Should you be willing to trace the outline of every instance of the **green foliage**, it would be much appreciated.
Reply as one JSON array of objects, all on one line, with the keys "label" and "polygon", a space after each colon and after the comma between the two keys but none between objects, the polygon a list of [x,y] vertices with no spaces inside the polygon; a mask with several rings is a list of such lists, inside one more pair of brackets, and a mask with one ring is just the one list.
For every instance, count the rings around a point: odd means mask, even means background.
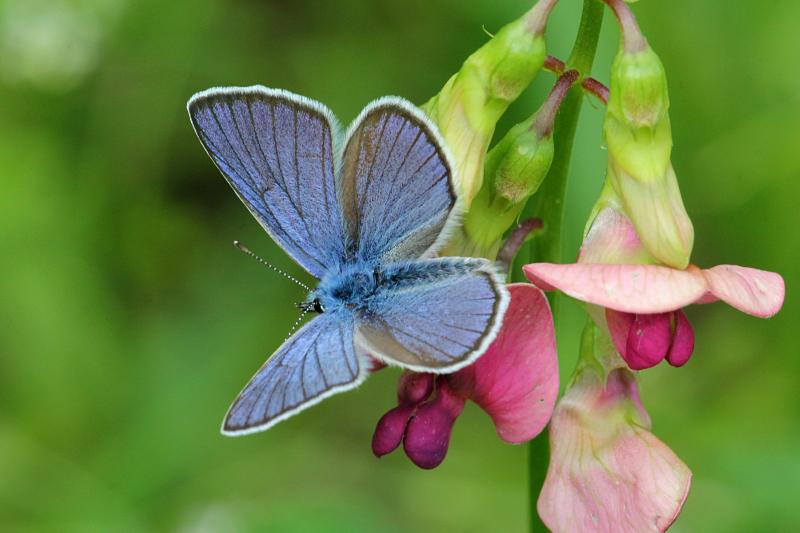
[{"label": "green foliage", "polygon": [[[55,1],[4,0],[0,5],[0,244],[0,529],[32,531],[520,531],[527,522],[526,448],[501,444],[485,416],[470,408],[456,427],[447,460],[437,471],[419,472],[398,453],[378,461],[369,452],[373,423],[393,403],[395,370],[380,371],[355,393],[338,396],[263,434],[232,440],[217,433],[223,414],[242,384],[285,337],[302,291],[244,257],[229,244],[235,238],[297,276],[303,276],[239,204],[194,137],[184,107],[192,92],[215,85],[264,83],[326,101],[346,123],[371,99],[392,92],[420,102],[437,91],[470,53],[487,41],[482,26],[493,32],[525,12],[533,2],[438,1],[292,2],[111,0]],[[800,363],[796,333],[800,307],[792,296],[800,271],[798,227],[800,86],[787,65],[795,65],[800,3],[780,0],[747,10],[725,9],[715,0],[637,3],[638,20],[669,71],[674,164],[697,237],[693,260],[702,265],[734,262],[782,272],[790,292],[782,313],[767,323],[719,305],[691,308],[689,314],[698,335],[697,353],[686,369],[659,367],[643,374],[642,399],[654,420],[654,430],[694,471],[693,491],[674,531],[789,531],[798,523],[800,412]],[[601,187],[606,155],[601,148],[602,110],[585,105],[574,150],[565,216],[565,258],[575,255],[585,221]],[[581,308],[562,297],[559,343],[563,376],[574,367],[583,321]],[[548,51],[564,58],[573,37],[581,3],[563,0],[548,23]],[[554,78],[543,73],[510,109],[496,137],[537,109]],[[617,46],[615,26],[606,23],[595,73],[604,82]],[[12,37],[41,26],[58,40]],[[71,42],[80,42],[80,64],[68,62]],[[36,51],[10,53],[20,43],[36,43]]]}]

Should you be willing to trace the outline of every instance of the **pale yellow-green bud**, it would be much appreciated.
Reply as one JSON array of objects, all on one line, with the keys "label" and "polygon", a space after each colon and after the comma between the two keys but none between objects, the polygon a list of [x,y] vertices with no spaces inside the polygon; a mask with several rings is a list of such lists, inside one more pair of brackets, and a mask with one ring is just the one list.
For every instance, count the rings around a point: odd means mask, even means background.
[{"label": "pale yellow-green bud", "polygon": [[489,154],[486,167],[487,171],[493,168],[494,189],[497,197],[506,201],[510,204],[523,204],[532,194],[536,192],[547,173],[553,160],[554,146],[552,134],[540,139],[527,123],[522,123],[512,128],[504,139]]},{"label": "pale yellow-green bud", "polygon": [[684,207],[675,175],[671,165],[672,137],[668,112],[669,100],[665,70],[660,60],[637,30],[637,38],[625,40],[612,66],[610,93],[604,125],[604,135],[608,147],[609,167],[608,179],[649,253],[660,262],[675,268],[684,268],[688,265],[693,243],[693,227]]},{"label": "pale yellow-green bud", "polygon": [[604,127],[609,152],[628,173],[642,180],[658,179],[663,176],[669,164],[672,146],[671,128],[668,114],[669,102],[666,75],[661,61],[649,46],[636,52],[619,51],[612,67],[610,92]]},{"label": "pale yellow-green bud", "polygon": [[442,90],[422,107],[438,126],[455,160],[457,185],[464,206],[469,206],[481,187],[486,153],[497,122],[508,107],[532,81],[543,64],[546,54],[543,34],[547,17],[554,4],[555,0],[542,0],[525,15],[502,28],[491,40],[469,57],[459,71],[450,78]]},{"label": "pale yellow-green bud", "polygon": [[499,249],[503,235],[516,221],[528,200],[538,189],[550,168],[554,153],[554,145],[551,133],[540,138],[533,125],[536,115],[528,120],[513,127],[489,153],[485,165],[486,180],[473,201],[464,219],[464,234],[474,245],[476,250],[484,252],[479,255],[492,258]]}]

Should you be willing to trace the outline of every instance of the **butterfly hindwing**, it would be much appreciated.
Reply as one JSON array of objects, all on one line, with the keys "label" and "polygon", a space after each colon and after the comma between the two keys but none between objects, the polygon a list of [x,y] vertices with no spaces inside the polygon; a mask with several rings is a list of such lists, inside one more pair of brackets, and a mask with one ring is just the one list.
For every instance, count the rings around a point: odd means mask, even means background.
[{"label": "butterfly hindwing", "polygon": [[367,106],[350,128],[345,143],[340,180],[339,199],[347,232],[360,260],[385,263],[418,258],[435,250],[441,242],[441,236],[457,214],[457,198],[453,181],[453,168],[443,143],[435,128],[419,109],[401,98],[385,97]]},{"label": "butterfly hindwing", "polygon": [[339,263],[344,256],[345,239],[336,196],[335,174],[338,127],[332,113],[322,105],[306,98],[284,91],[255,86],[244,88],[232,87],[206,90],[192,97],[187,106],[196,132],[206,150],[245,205],[268,232],[300,265],[317,278]]},{"label": "butterfly hindwing", "polygon": [[366,375],[365,366],[356,354],[353,343],[353,321],[350,315],[333,313],[320,315],[309,322],[286,341],[258,371],[231,406],[225,418],[222,431],[226,435],[236,435],[262,431],[334,394],[355,388],[363,381]]},{"label": "butterfly hindwing", "polygon": [[369,311],[359,318],[356,328],[356,343],[368,353],[385,362],[422,372],[451,372],[469,364],[482,354],[497,334],[508,302],[508,293],[502,280],[487,259],[443,258],[431,260],[406,262],[391,266],[381,273],[384,281],[383,287],[370,303]]}]

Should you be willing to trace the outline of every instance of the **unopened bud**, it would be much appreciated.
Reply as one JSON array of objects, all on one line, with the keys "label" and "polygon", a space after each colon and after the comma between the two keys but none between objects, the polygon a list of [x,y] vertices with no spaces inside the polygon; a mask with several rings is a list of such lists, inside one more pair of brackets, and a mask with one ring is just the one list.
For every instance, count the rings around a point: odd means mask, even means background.
[{"label": "unopened bud", "polygon": [[[507,150],[503,153],[497,153],[498,162],[494,172],[494,186],[497,196],[521,208],[524,203],[532,194],[536,192],[544,179],[552,163],[554,152],[554,144],[552,134],[540,139],[535,132],[527,128],[518,130],[517,126],[508,133],[512,138]],[[490,152],[489,159],[493,156],[495,152]],[[487,167],[493,166],[488,161]]]},{"label": "unopened bud", "polygon": [[485,257],[494,257],[499,248],[503,234],[511,227],[519,216],[529,197],[536,192],[544,179],[552,163],[554,148],[552,136],[540,138],[532,128],[532,124],[535,119],[535,114],[532,118],[513,127],[499,143],[489,152],[485,167],[486,181],[473,202],[464,220],[464,231],[467,237]]},{"label": "unopened bud", "polygon": [[672,146],[671,128],[668,115],[669,101],[666,76],[662,63],[650,46],[636,52],[619,51],[612,67],[610,93],[604,127],[609,152],[628,173],[642,180],[657,179],[663,176],[669,163]]},{"label": "unopened bud", "polygon": [[527,120],[513,127],[489,153],[485,165],[485,180],[464,220],[464,241],[474,243],[476,249],[483,251],[482,256],[493,257],[497,253],[502,236],[520,215],[528,199],[536,192],[549,171],[554,155],[553,129],[558,109],[572,86],[578,80],[578,71],[571,70],[562,74],[545,101],[536,113]]},{"label": "unopened bud", "polygon": [[555,0],[541,0],[526,15],[502,28],[491,40],[469,57],[459,71],[450,78],[442,90],[422,107],[438,126],[455,160],[458,188],[462,200],[468,207],[482,184],[485,156],[497,122],[508,107],[532,81],[542,66],[546,55],[543,33],[547,18]]},{"label": "unopened bud", "polygon": [[666,265],[681,269],[688,265],[693,243],[693,227],[684,207],[675,175],[670,162],[672,147],[671,127],[668,112],[669,100],[665,70],[660,60],[642,37],[641,46],[627,47],[623,45],[612,66],[610,94],[604,125],[604,131],[609,157],[609,180],[637,231],[642,242],[653,257]]}]

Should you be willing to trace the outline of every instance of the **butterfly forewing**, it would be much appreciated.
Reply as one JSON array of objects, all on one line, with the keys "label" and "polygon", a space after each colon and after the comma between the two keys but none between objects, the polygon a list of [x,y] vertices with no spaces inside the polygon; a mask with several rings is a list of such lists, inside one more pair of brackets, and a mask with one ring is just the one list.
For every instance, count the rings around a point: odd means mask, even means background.
[{"label": "butterfly forewing", "polygon": [[232,435],[262,431],[333,394],[351,389],[359,385],[365,377],[365,365],[360,362],[353,345],[353,324],[350,315],[323,314],[308,323],[283,344],[255,375],[233,403],[225,419],[222,432]]},{"label": "butterfly forewing", "polygon": [[508,300],[508,293],[500,278],[487,261],[478,259],[443,258],[434,260],[418,261],[390,267],[382,274],[387,281],[381,292],[370,305],[369,312],[362,316],[357,325],[356,342],[368,353],[378,358],[416,371],[451,372],[469,364],[482,354],[497,334]]},{"label": "butterfly forewing", "polygon": [[383,98],[368,106],[350,128],[344,150],[340,192],[340,203],[350,239],[362,260],[387,262],[418,258],[433,249],[442,232],[453,217],[457,199],[453,184],[452,168],[445,150],[434,127],[415,106],[399,98]]},{"label": "butterfly forewing", "polygon": [[229,183],[251,212],[272,236],[300,265],[317,278],[321,278],[327,270],[339,264],[344,256],[345,239],[336,198],[334,140],[338,134],[334,116],[322,105],[291,93],[259,87],[212,89],[196,94],[187,105],[196,133],[206,149]]}]

